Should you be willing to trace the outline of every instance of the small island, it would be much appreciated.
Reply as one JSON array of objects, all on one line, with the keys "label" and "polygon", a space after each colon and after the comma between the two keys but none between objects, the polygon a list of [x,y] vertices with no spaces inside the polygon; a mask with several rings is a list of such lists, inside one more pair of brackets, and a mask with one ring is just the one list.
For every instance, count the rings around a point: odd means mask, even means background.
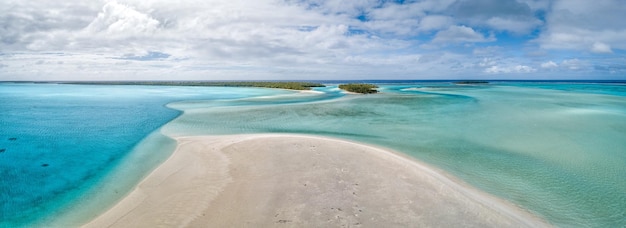
[{"label": "small island", "polygon": [[379,87],[373,84],[356,83],[352,83],[350,84],[343,84],[339,85],[339,88],[346,91],[356,93],[365,94],[369,94],[376,93],[378,92],[377,88]]},{"label": "small island", "polygon": [[97,82],[65,82],[68,84],[78,84],[111,85],[144,85],[167,86],[199,86],[232,87],[252,87],[273,88],[297,90],[310,90],[314,87],[324,87],[326,86],[320,83],[306,82],[270,81],[99,81]]},{"label": "small island", "polygon": [[454,84],[461,85],[466,85],[483,84],[489,84],[489,82],[487,81],[471,80],[467,81],[455,81]]}]

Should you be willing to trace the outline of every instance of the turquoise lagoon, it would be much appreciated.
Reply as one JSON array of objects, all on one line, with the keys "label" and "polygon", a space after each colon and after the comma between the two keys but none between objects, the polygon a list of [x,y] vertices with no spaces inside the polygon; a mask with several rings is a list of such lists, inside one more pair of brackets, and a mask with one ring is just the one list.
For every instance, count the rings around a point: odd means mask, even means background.
[{"label": "turquoise lagoon", "polygon": [[5,150],[0,155],[0,227],[28,226],[42,224],[80,224],[110,206],[127,192],[146,174],[170,155],[176,143],[167,136],[254,133],[292,133],[331,136],[383,146],[402,152],[446,171],[480,189],[508,200],[561,227],[626,227],[626,84],[496,82],[485,85],[457,85],[445,82],[380,83],[382,93],[371,95],[344,95],[334,86],[316,89],[319,93],[301,93],[283,90],[251,88],[140,86],[104,86],[0,83],[0,148]]},{"label": "turquoise lagoon", "polygon": [[0,176],[0,227],[36,227],[45,226],[62,227],[75,226],[91,218],[111,205],[127,192],[145,175],[168,157],[175,147],[175,141],[160,134],[157,129],[179,115],[179,111],[164,107],[168,103],[183,100],[203,99],[208,100],[236,99],[250,97],[276,96],[293,93],[288,91],[260,89],[202,88],[143,86],[113,86],[0,83]]}]

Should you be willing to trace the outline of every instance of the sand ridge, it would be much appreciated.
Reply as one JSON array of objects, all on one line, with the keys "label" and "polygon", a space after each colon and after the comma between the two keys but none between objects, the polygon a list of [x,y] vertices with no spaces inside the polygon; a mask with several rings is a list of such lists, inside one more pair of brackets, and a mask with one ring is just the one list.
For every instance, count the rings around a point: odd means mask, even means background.
[{"label": "sand ridge", "polygon": [[177,137],[178,147],[171,157],[158,167],[127,196],[111,209],[89,223],[85,227],[322,227],[396,227],[401,226],[426,227],[546,227],[550,225],[531,214],[507,202],[472,188],[450,176],[417,161],[386,149],[337,139],[313,136],[274,134],[255,134],[249,135],[206,136]]}]

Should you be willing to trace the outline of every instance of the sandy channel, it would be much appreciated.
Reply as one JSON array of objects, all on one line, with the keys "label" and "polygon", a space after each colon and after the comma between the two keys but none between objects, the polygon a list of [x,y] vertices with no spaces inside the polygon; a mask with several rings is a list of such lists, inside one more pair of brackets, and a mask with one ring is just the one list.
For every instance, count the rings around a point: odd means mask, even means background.
[{"label": "sandy channel", "polygon": [[362,144],[329,138],[295,135],[258,134],[254,135],[208,136],[178,137],[178,148],[169,159],[158,167],[127,196],[112,208],[83,227],[549,227],[550,225],[531,214],[505,201],[477,190],[440,171],[398,153]]}]

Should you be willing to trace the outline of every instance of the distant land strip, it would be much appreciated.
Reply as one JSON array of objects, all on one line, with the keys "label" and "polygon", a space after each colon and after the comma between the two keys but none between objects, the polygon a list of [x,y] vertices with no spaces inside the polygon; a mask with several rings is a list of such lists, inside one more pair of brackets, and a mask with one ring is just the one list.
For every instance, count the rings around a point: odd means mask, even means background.
[{"label": "distant land strip", "polygon": [[373,84],[355,83],[351,83],[349,84],[342,84],[338,86],[341,89],[349,92],[365,94],[377,93],[378,92],[377,88],[379,87]]},{"label": "distant land strip", "polygon": [[310,82],[279,82],[257,81],[182,81],[92,81],[90,82],[65,82],[64,84],[98,85],[144,85],[167,86],[212,86],[219,87],[217,86],[230,87],[252,87],[273,88],[297,90],[309,90],[314,87],[326,87],[323,84]]},{"label": "distant land strip", "polygon": [[453,83],[457,84],[462,85],[481,84],[489,84],[489,82],[487,81],[474,80],[471,80],[467,81],[456,81]]}]

